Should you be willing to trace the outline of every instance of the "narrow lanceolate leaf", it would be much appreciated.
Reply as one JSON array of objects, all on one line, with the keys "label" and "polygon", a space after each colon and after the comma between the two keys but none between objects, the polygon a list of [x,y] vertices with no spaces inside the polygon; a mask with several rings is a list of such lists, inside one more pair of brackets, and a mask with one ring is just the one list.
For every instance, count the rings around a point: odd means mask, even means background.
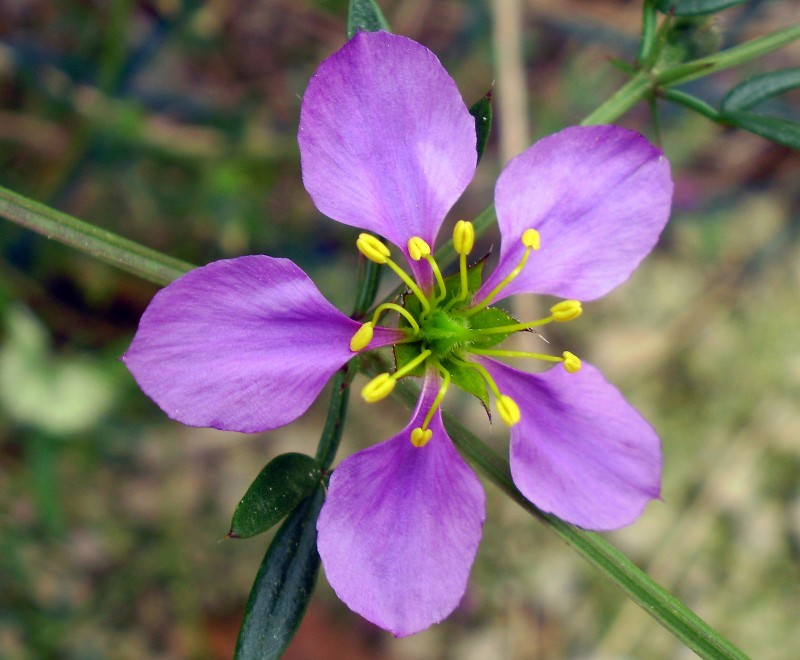
[{"label": "narrow lanceolate leaf", "polygon": [[492,120],[492,90],[489,90],[483,97],[470,107],[469,112],[475,118],[477,161],[480,162],[490,135]]},{"label": "narrow lanceolate leaf", "polygon": [[287,453],[277,457],[265,466],[250,486],[235,510],[228,536],[232,538],[249,538],[266,531],[286,516],[305,498],[310,494],[321,481],[321,468],[317,461],[307,455],[296,453]]},{"label": "narrow lanceolate leaf", "polygon": [[722,118],[726,122],[775,142],[791,148],[800,150],[800,123],[777,117],[773,117],[749,112],[735,112],[733,113],[723,113]]},{"label": "narrow lanceolate leaf", "polygon": [[721,105],[722,110],[726,113],[744,111],[748,110],[764,100],[793,89],[800,88],[800,67],[775,71],[756,76],[745,81],[730,90],[723,99]]},{"label": "narrow lanceolate leaf", "polygon": [[239,634],[234,657],[238,660],[266,660],[280,657],[290,642],[301,620],[313,592],[320,561],[316,545],[317,536],[316,521],[324,499],[324,489],[320,485],[314,493],[300,504],[280,528],[270,546],[260,567],[246,606],[244,618]]},{"label": "narrow lanceolate leaf", "polygon": [[374,0],[350,0],[348,9],[347,24],[347,36],[349,40],[356,32],[361,31],[375,32],[381,30],[390,32],[391,30],[381,10]]},{"label": "narrow lanceolate leaf", "polygon": [[658,9],[664,13],[669,13],[674,11],[674,16],[693,16],[713,13],[738,4],[743,4],[749,0],[657,0],[656,5]]},{"label": "narrow lanceolate leaf", "polygon": [[120,268],[157,284],[167,285],[193,268],[191,264],[165,255],[28,198],[10,190],[0,187],[0,216],[45,236],[75,248],[104,262]]}]

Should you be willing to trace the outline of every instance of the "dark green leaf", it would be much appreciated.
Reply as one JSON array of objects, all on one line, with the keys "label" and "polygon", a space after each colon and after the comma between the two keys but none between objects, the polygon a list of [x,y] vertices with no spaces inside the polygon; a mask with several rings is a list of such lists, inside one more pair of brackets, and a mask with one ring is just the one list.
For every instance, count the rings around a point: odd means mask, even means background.
[{"label": "dark green leaf", "polygon": [[725,121],[733,125],[788,147],[800,150],[800,124],[785,119],[746,112],[724,113],[722,116]]},{"label": "dark green leaf", "polygon": [[721,104],[722,112],[727,113],[744,111],[748,110],[759,103],[771,97],[796,88],[800,87],[800,68],[790,68],[759,75],[741,83],[729,91],[723,99]]},{"label": "dark green leaf", "polygon": [[674,9],[674,16],[692,16],[713,13],[738,4],[743,4],[749,0],[656,0],[656,7],[663,13],[669,13]]},{"label": "dark green leaf", "polygon": [[279,658],[290,642],[301,620],[313,592],[320,561],[316,546],[316,521],[324,499],[324,488],[320,485],[312,496],[302,502],[280,528],[268,549],[257,575],[246,606],[243,622],[239,633],[234,658],[238,660],[262,660]]},{"label": "dark green leaf", "polygon": [[390,32],[391,30],[379,7],[374,0],[350,0],[348,9],[347,24],[347,35],[348,39],[353,37],[356,32],[361,31],[373,32],[381,30]]},{"label": "dark green leaf", "polygon": [[486,94],[474,104],[469,110],[470,114],[475,118],[476,138],[477,162],[480,162],[490,135],[492,120],[492,90],[489,90]]},{"label": "dark green leaf", "polygon": [[307,455],[296,453],[286,453],[277,457],[265,466],[250,486],[236,508],[232,520],[229,538],[249,538],[267,530],[277,523],[296,507],[298,503],[308,496],[321,481],[321,470],[317,461]]}]

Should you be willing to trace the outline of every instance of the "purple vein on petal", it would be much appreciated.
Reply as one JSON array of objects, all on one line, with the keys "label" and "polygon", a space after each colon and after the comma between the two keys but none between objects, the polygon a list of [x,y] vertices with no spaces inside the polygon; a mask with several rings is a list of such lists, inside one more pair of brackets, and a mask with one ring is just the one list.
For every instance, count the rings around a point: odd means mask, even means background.
[{"label": "purple vein on petal", "polygon": [[[455,84],[432,52],[410,39],[383,32],[360,32],[319,66],[304,95],[298,135],[304,184],[319,210],[337,221],[382,235],[402,249],[407,256],[406,243],[411,236],[419,236],[432,245],[444,217],[471,180],[476,166],[475,126]],[[415,271],[423,266],[413,263]]]},{"label": "purple vein on petal", "polygon": [[[349,339],[360,326],[327,302],[304,272],[291,261],[263,256],[250,256],[215,262],[190,272],[156,294],[140,321],[139,328],[123,360],[140,386],[170,417],[191,426],[200,426],[244,432],[253,432],[276,428],[295,420],[309,407],[333,373],[354,355],[349,349]],[[377,327],[371,348],[386,345],[397,339],[397,332]]]},{"label": "purple vein on petal", "polygon": [[659,497],[662,461],[660,442],[653,428],[594,367],[584,361],[579,373],[569,374],[559,365],[541,374],[529,374],[489,359],[480,359],[496,380],[502,392],[512,397],[519,405],[522,416],[520,423],[511,429],[510,461],[513,480],[524,496],[540,508],[578,526],[599,531],[617,528],[634,522],[649,501]]},{"label": "purple vein on petal", "polygon": [[498,266],[475,297],[479,300],[495,287],[518,263],[524,251],[519,239],[527,228],[536,228],[541,234],[541,249],[532,253],[526,267],[498,296],[498,300],[516,293],[540,293],[586,301],[598,298],[625,281],[654,246],[669,217],[673,186],[668,163],[662,153],[637,133],[615,126],[571,127],[540,140],[509,163],[498,178],[495,194],[498,222],[502,237],[501,254]]},{"label": "purple vein on petal", "polygon": [[345,459],[332,475],[328,495],[318,522],[318,546],[328,580],[340,598],[352,609],[374,623],[398,636],[414,634],[445,618],[460,602],[479,543],[485,512],[485,497],[478,479],[457,453],[442,425],[440,412],[436,413],[429,427],[434,434],[424,447],[416,448],[409,441],[411,430],[420,425],[438,389],[438,378],[433,374],[427,378],[421,399],[409,425],[399,435]]}]

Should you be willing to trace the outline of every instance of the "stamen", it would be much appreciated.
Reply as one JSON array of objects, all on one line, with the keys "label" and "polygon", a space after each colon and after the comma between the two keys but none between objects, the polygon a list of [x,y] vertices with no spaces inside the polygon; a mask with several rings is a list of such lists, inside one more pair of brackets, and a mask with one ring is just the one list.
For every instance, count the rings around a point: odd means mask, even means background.
[{"label": "stamen", "polygon": [[503,422],[510,427],[516,425],[521,419],[521,414],[518,406],[512,398],[506,395],[498,396],[497,403],[496,403],[498,412]]},{"label": "stamen", "polygon": [[453,244],[456,251],[459,255],[460,289],[459,296],[454,300],[459,302],[465,300],[468,294],[468,281],[467,256],[471,251],[474,245],[475,236],[474,227],[471,222],[463,220],[459,220],[455,226],[453,234]]},{"label": "stamen", "polygon": [[557,322],[567,322],[578,318],[582,313],[582,309],[581,302],[576,300],[563,300],[550,308],[552,315],[552,319]]},{"label": "stamen", "polygon": [[578,318],[582,313],[582,309],[581,302],[574,300],[565,300],[551,307],[552,316],[529,322],[512,324],[472,330],[476,334],[482,335],[499,334],[506,334],[514,332],[527,330],[536,327],[548,324],[554,321],[559,322],[567,322]]},{"label": "stamen", "polygon": [[425,429],[418,427],[413,429],[410,435],[410,441],[412,445],[419,448],[423,447],[428,443],[432,436],[432,431],[429,429]]},{"label": "stamen", "polygon": [[396,379],[392,378],[392,375],[388,373],[382,373],[374,378],[363,388],[361,393],[364,400],[368,403],[374,403],[383,399],[391,393],[396,383]]},{"label": "stamen", "polygon": [[390,376],[396,381],[415,369],[420,364],[426,360],[428,356],[430,356],[432,352],[430,349],[426,349],[419,354],[418,356],[407,363],[400,369]]},{"label": "stamen", "polygon": [[431,249],[428,243],[420,237],[414,236],[408,240],[407,246],[409,254],[414,261],[419,261],[423,256],[427,256],[431,254]]},{"label": "stamen", "polygon": [[412,327],[415,335],[421,330],[415,318],[404,308],[394,303],[383,303],[375,310],[371,323],[375,325],[381,314],[387,310],[392,310],[400,314],[407,320]]},{"label": "stamen", "polygon": [[436,411],[441,405],[450,384],[451,378],[450,373],[439,364],[439,371],[443,377],[443,381],[432,404],[430,409],[426,415],[421,428],[426,430]]},{"label": "stamen", "polygon": [[580,370],[582,365],[580,359],[572,353],[566,350],[563,354],[563,362],[565,370],[569,373],[576,373]]},{"label": "stamen", "polygon": [[554,362],[563,362],[565,358],[550,355],[531,352],[520,351],[500,349],[484,349],[470,348],[469,351],[474,354],[491,356],[517,358],[528,358]]},{"label": "stamen", "polygon": [[353,352],[357,352],[365,348],[372,340],[374,332],[374,322],[365,322],[353,336],[350,341],[350,350]]},{"label": "stamen", "polygon": [[388,265],[408,287],[420,301],[425,312],[430,311],[430,303],[414,281],[395,263],[390,258],[391,253],[388,247],[376,237],[367,233],[361,233],[356,243],[358,250],[367,258],[376,263]]},{"label": "stamen", "polygon": [[407,246],[409,254],[414,261],[418,261],[424,257],[430,265],[438,284],[440,291],[437,301],[443,299],[446,295],[446,289],[441,271],[439,267],[431,253],[430,245],[421,237],[415,236],[408,240]]},{"label": "stamen", "polygon": [[488,306],[501,290],[507,286],[512,280],[516,278],[523,269],[529,257],[531,251],[540,249],[540,234],[536,229],[529,228],[522,234],[521,241],[525,249],[523,255],[518,264],[484,299],[477,305],[466,311],[466,316],[471,316]]},{"label": "stamen", "polygon": [[474,226],[471,222],[463,220],[459,220],[454,227],[453,238],[453,242],[454,248],[458,254],[467,255],[472,251],[474,245],[475,237]]},{"label": "stamen", "polygon": [[376,263],[383,264],[387,263],[391,253],[388,247],[376,237],[370,234],[365,233],[361,233],[358,238],[356,244],[359,251],[367,258]]},{"label": "stamen", "polygon": [[[519,422],[521,418],[521,414],[518,406],[514,400],[510,397],[501,393],[496,383],[486,368],[477,363],[469,361],[451,358],[463,365],[476,370],[481,374],[490,390],[492,391],[496,398],[498,412],[503,422],[508,426],[513,426]],[[480,351],[473,351],[472,352],[477,353]]]},{"label": "stamen", "polygon": [[[486,382],[486,383],[489,388],[497,398],[500,398],[502,395],[494,380],[491,376],[486,368],[475,362],[459,359],[452,356],[450,359],[462,365],[475,370],[479,372]],[[472,350],[473,353],[478,353],[478,350]]]}]

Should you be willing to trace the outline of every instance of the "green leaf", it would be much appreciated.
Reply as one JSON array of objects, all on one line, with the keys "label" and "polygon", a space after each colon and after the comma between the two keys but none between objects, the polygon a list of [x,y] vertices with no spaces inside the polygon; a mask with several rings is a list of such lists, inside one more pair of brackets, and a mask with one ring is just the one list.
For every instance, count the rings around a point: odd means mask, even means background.
[{"label": "green leaf", "polygon": [[739,84],[728,92],[721,102],[721,108],[724,113],[738,112],[748,110],[762,101],[792,89],[800,88],[800,67],[775,71],[756,76]]},{"label": "green leaf", "polygon": [[[470,317],[470,324],[472,329],[476,330],[492,328],[497,328],[519,323],[516,319],[502,309],[493,307],[489,307]],[[476,334],[472,341],[472,345],[476,348],[488,348],[496,345],[500,343],[514,331],[497,333],[481,335],[483,334]]]},{"label": "green leaf", "polygon": [[374,0],[350,0],[348,8],[347,25],[346,31],[348,39],[353,37],[357,31],[362,31],[374,32],[381,30],[392,32],[379,7]]},{"label": "green leaf", "polygon": [[297,506],[299,502],[306,498],[321,481],[321,467],[318,462],[309,456],[298,453],[287,453],[278,456],[264,467],[250,486],[236,508],[232,520],[228,536],[232,538],[249,538],[266,531],[282,519]]},{"label": "green leaf", "polygon": [[664,14],[672,12],[676,16],[691,16],[714,13],[730,7],[747,2],[749,0],[656,0],[656,6]]},{"label": "green leaf", "polygon": [[786,119],[746,112],[736,112],[722,114],[723,120],[733,125],[788,147],[800,150],[800,124]]},{"label": "green leaf", "polygon": [[489,138],[493,116],[492,103],[492,90],[490,89],[483,97],[470,107],[469,112],[475,118],[476,137],[477,162],[480,162]]},{"label": "green leaf", "polygon": [[476,370],[462,365],[451,360],[443,360],[443,366],[450,373],[452,382],[468,393],[473,395],[479,399],[488,415],[489,413],[489,395],[485,380]]},{"label": "green leaf", "polygon": [[120,268],[157,284],[167,285],[196,266],[165,255],[73,217],[0,186],[0,216],[52,239],[73,247],[102,261]]},{"label": "green leaf", "polygon": [[324,488],[320,485],[314,493],[300,504],[280,528],[268,549],[259,570],[246,605],[244,617],[238,638],[234,657],[238,660],[255,660],[276,659],[280,657],[290,642],[301,620],[313,592],[320,561],[316,546],[316,521],[324,499]]}]

